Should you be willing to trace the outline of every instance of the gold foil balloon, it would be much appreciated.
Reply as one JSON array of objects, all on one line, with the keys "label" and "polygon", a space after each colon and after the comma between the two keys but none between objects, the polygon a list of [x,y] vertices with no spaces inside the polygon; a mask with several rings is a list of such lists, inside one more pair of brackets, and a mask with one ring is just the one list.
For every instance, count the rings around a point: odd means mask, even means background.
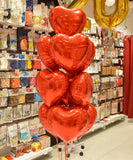
[{"label": "gold foil balloon", "polygon": [[85,6],[88,1],[89,0],[58,0],[58,1],[60,5],[70,9],[76,8],[80,8],[79,9]]},{"label": "gold foil balloon", "polygon": [[85,26],[83,30],[84,31],[86,32],[87,31],[91,28],[91,20],[88,18],[86,18],[86,22]]},{"label": "gold foil balloon", "polygon": [[126,18],[129,8],[129,0],[115,0],[115,9],[113,13],[109,14],[106,13],[105,8],[105,0],[93,0],[93,11],[95,20],[98,25],[104,28],[109,28],[114,27],[118,25]]}]

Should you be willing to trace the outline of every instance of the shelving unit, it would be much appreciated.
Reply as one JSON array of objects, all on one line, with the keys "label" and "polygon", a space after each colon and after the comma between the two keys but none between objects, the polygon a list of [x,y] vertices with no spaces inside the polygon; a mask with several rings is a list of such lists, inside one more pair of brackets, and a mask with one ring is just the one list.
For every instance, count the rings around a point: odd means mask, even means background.
[{"label": "shelving unit", "polygon": [[118,121],[124,120],[126,116],[122,114],[115,114],[117,115],[112,115],[107,118],[106,118],[101,121],[99,121],[99,122],[94,124],[93,127],[84,135],[97,131],[99,129],[106,129],[107,125],[108,127],[109,125],[114,123]]},{"label": "shelving unit", "polygon": [[[14,158],[14,160],[31,160],[43,155],[45,155],[52,151],[52,147],[49,147],[43,150],[38,151],[40,152],[32,152],[25,154],[24,155],[17,158]],[[9,152],[8,155],[13,157],[15,155],[11,152]]]}]

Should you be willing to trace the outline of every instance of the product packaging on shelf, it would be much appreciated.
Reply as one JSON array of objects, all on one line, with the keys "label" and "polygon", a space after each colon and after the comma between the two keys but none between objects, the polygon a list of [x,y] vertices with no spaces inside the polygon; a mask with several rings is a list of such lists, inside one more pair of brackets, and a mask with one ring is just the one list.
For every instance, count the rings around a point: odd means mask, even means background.
[{"label": "product packaging on shelf", "polygon": [[13,107],[13,120],[17,120],[22,119],[23,115],[22,114],[22,105],[17,105],[19,106]]},{"label": "product packaging on shelf", "polygon": [[40,136],[39,142],[41,143],[41,148],[42,150],[46,148],[51,146],[51,140],[49,136],[45,135],[44,136]]},{"label": "product packaging on shelf", "polygon": [[7,139],[7,127],[5,126],[1,126],[0,129],[0,149],[6,145]]},{"label": "product packaging on shelf", "polygon": [[26,7],[25,20],[25,25],[28,26],[33,26],[34,25],[33,16],[33,0],[27,0],[26,3]]},{"label": "product packaging on shelf", "polygon": [[14,124],[10,125],[7,129],[7,145],[11,145],[9,146],[13,147],[17,146],[18,142],[18,137],[17,124]]},{"label": "product packaging on shelf", "polygon": [[22,142],[27,142],[31,140],[30,132],[29,129],[28,125],[28,121],[26,121],[18,123],[18,129],[19,141]]},{"label": "product packaging on shelf", "polygon": [[41,3],[41,10],[42,14],[41,21],[41,26],[42,28],[46,28],[48,24],[48,7],[47,5],[46,7],[44,3]]},{"label": "product packaging on shelf", "polygon": [[33,15],[34,27],[37,28],[35,27],[40,28],[41,26],[41,15],[42,17],[41,12],[41,3],[40,5],[38,4],[39,5],[34,5],[33,10]]}]

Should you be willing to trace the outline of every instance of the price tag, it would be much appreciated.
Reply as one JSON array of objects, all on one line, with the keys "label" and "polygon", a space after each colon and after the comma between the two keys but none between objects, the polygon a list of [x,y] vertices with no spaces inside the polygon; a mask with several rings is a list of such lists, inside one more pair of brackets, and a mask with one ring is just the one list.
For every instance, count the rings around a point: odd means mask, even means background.
[{"label": "price tag", "polygon": [[22,55],[25,55],[26,53],[27,52],[22,52]]},{"label": "price tag", "polygon": [[3,55],[4,54],[7,53],[7,50],[2,50]]},{"label": "price tag", "polygon": [[19,69],[15,69],[15,73],[19,72]]},{"label": "price tag", "polygon": [[38,31],[39,34],[43,34],[42,33],[41,29],[40,31]]},{"label": "price tag", "polygon": [[7,29],[8,27],[8,25],[3,25],[3,29]]},{"label": "price tag", "polygon": [[12,29],[17,29],[17,26],[13,26]]}]

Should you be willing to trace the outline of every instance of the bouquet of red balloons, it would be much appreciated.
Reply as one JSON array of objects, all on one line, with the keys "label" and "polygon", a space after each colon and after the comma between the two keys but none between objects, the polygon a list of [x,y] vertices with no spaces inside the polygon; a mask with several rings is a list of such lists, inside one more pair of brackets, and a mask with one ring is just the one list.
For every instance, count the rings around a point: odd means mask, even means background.
[{"label": "bouquet of red balloons", "polygon": [[[39,110],[39,117],[41,122],[45,129],[56,137],[59,137],[67,143],[84,134],[92,127],[95,122],[96,118],[96,111],[94,106],[88,103],[93,91],[93,82],[91,76],[87,73],[82,71],[89,66],[93,59],[95,54],[95,47],[93,43],[89,39],[87,36],[81,33],[86,22],[86,16],[82,10],[78,9],[69,9],[62,7],[54,7],[50,12],[49,18],[51,25],[55,31],[56,35],[52,37],[44,35],[39,39],[38,44],[38,49],[39,55],[42,61],[47,67],[48,69],[39,72],[36,78],[36,87],[38,92],[44,103]],[[63,71],[60,71],[62,67]]]}]

